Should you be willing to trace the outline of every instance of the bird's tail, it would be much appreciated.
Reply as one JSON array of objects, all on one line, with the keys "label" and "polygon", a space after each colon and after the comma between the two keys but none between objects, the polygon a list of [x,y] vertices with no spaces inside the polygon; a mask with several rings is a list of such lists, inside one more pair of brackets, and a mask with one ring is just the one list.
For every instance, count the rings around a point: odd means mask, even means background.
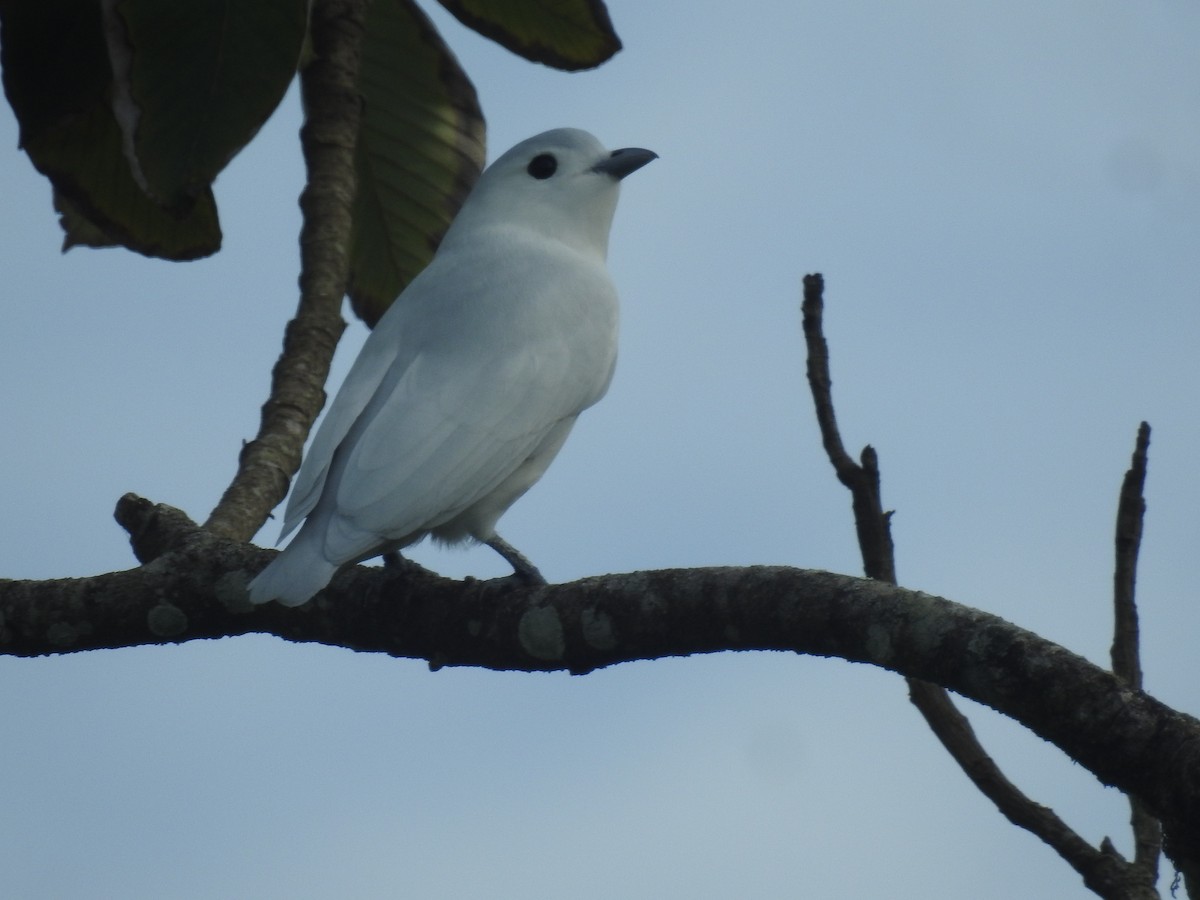
[{"label": "bird's tail", "polygon": [[339,567],[325,558],[320,539],[313,540],[303,528],[287,547],[249,583],[249,596],[252,603],[258,605],[274,600],[286,606],[298,606],[303,604],[327,585],[336,573]]}]

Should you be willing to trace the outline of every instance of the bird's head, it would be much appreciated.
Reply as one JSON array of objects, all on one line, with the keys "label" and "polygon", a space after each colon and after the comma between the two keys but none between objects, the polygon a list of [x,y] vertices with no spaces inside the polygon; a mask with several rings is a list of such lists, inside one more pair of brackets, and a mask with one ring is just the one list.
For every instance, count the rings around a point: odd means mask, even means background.
[{"label": "bird's head", "polygon": [[635,147],[609,151],[592,135],[579,129],[555,129],[523,141],[506,152],[483,172],[446,236],[446,241],[471,240],[470,232],[478,228],[512,227],[531,230],[549,239],[566,243],[586,252],[605,255],[621,179],[657,157],[654,152]]}]

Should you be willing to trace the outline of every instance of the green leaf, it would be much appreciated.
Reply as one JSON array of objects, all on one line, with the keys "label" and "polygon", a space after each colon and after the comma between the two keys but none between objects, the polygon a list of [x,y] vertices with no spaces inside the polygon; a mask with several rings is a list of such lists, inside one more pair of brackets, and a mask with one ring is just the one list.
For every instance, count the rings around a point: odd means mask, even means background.
[{"label": "green leaf", "polygon": [[53,191],[53,204],[60,217],[60,225],[65,234],[62,249],[64,253],[73,247],[80,246],[95,248],[105,248],[119,246],[119,242],[94,223],[57,189]]},{"label": "green leaf", "polygon": [[0,0],[0,55],[5,93],[20,125],[20,144],[22,148],[66,117],[85,112],[97,103],[106,102],[106,93],[111,75],[101,28],[100,8],[96,0]]},{"label": "green leaf", "polygon": [[354,233],[351,250],[350,296],[355,313],[371,327],[415,275],[427,265],[450,222],[481,171],[485,156],[483,116],[473,87],[425,14],[409,0],[373,0],[367,18],[360,81],[365,110],[355,153],[358,185],[353,211]]},{"label": "green leaf", "polygon": [[65,247],[81,244],[92,246],[119,243],[144,254],[172,259],[193,259],[213,253],[220,247],[221,235],[211,191],[202,191],[193,209],[183,215],[171,215],[146,195],[134,180],[123,152],[121,133],[109,103],[111,79],[98,4],[90,0],[43,0],[37,3],[1,0],[0,11],[0,57],[6,94],[20,123],[21,143],[36,168],[53,182],[66,233]]},{"label": "green leaf", "polygon": [[[153,233],[157,235],[156,241],[132,249],[139,249],[146,255],[163,257],[174,260],[185,260],[207,255],[219,248],[221,238],[214,199],[209,195],[201,198],[194,208],[189,221],[157,219],[157,207],[147,208],[154,222]],[[121,233],[121,228],[109,221],[104,228],[94,223],[87,214],[56,189],[53,198],[54,207],[60,216],[60,225],[64,231],[63,252],[78,246],[94,248],[109,248],[140,242],[137,237],[120,239],[114,235]]]},{"label": "green leaf", "polygon": [[[145,255],[174,260],[190,260],[209,255],[220,249],[221,237],[215,202],[210,188],[201,191],[185,214],[170,213],[145,194],[132,177],[123,149],[121,132],[107,104],[101,104],[29,142],[26,148],[38,169],[48,176],[74,215],[82,217],[110,238],[109,245],[120,244]],[[72,228],[72,214],[61,221],[67,234],[63,250],[75,245],[104,246],[78,228]]]},{"label": "green leaf", "polygon": [[606,61],[622,48],[602,0],[438,0],[441,4],[462,23],[528,60],[570,71],[596,67]]},{"label": "green leaf", "polygon": [[186,211],[197,196],[202,196],[225,165],[246,145],[280,102],[295,72],[307,25],[307,0],[188,0],[179,3],[160,0],[117,0],[115,21],[110,21],[109,48],[113,64],[119,120],[136,158],[137,174],[151,193],[167,208]]}]

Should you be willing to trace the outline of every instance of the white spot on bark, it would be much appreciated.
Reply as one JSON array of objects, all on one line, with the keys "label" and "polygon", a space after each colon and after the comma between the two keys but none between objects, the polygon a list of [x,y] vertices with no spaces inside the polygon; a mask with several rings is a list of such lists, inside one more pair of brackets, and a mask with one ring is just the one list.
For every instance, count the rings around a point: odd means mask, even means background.
[{"label": "white spot on bark", "polygon": [[176,636],[184,632],[188,626],[188,619],[181,609],[171,604],[161,603],[151,609],[147,615],[147,624],[151,632],[157,636],[165,638]]},{"label": "white spot on bark", "polygon": [[518,624],[518,639],[525,652],[538,659],[547,660],[561,660],[565,653],[565,641],[562,623],[557,611],[551,607],[539,607],[525,611]]},{"label": "white spot on bark", "polygon": [[214,592],[217,599],[229,612],[240,613],[250,612],[255,608],[249,599],[248,588],[250,577],[246,570],[233,570],[222,575],[214,585]]},{"label": "white spot on bark", "polygon": [[604,651],[614,648],[617,644],[611,617],[606,613],[589,608],[583,610],[581,616],[584,641],[593,648]]},{"label": "white spot on bark", "polygon": [[873,625],[868,628],[866,644],[866,648],[873,661],[885,664],[891,659],[894,651],[890,633],[887,629],[877,625]]}]

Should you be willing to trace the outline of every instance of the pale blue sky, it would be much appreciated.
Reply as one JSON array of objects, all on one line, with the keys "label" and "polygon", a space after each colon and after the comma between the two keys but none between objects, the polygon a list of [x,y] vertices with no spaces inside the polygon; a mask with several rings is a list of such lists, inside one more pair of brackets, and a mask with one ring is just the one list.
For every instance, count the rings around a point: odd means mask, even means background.
[{"label": "pale blue sky", "polygon": [[[859,572],[848,499],[823,458],[807,398],[798,312],[801,276],[824,272],[837,405],[847,442],[879,449],[903,583],[997,613],[1103,663],[1107,660],[1114,502],[1140,419],[1154,426],[1140,585],[1147,687],[1173,706],[1200,711],[1195,648],[1200,608],[1193,570],[1200,538],[1200,359],[1200,9],[1190,2],[689,4],[687,12],[618,0],[609,9],[627,49],[600,71],[566,76],[519,60],[432,11],[478,88],[490,124],[489,157],[547,127],[583,126],[610,146],[650,146],[662,159],[626,180],[609,256],[623,298],[622,355],[610,396],[585,415],[550,473],[500,524],[552,580],[649,567],[767,563]],[[0,855],[10,896],[26,898],[620,897],[1079,898],[1092,896],[1051,852],[1007,823],[969,787],[909,706],[899,677],[863,666],[777,654],[731,655],[630,665],[580,678],[458,671],[252,637],[35,660],[0,659]],[[131,490],[204,518],[232,474],[240,441],[252,435],[283,325],[296,303],[300,111],[294,94],[217,182],[226,246],[214,259],[177,266],[114,250],[60,253],[48,187],[18,150],[11,111],[0,112],[0,264],[6,299],[0,342],[2,576],[38,578],[92,574],[133,565],[124,534],[110,519],[116,498]],[[1107,834],[1129,851],[1124,800],[1011,722],[968,704],[977,727],[1013,777],[1095,843]],[[450,575],[504,573],[491,551],[418,551],[420,560]],[[336,361],[339,379],[363,335],[353,324]]]}]

